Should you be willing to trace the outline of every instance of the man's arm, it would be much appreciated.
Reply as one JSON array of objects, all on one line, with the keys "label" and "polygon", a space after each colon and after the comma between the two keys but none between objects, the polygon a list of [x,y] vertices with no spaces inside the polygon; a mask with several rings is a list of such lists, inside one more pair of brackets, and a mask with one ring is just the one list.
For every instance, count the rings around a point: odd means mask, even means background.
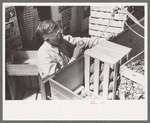
[{"label": "man's arm", "polygon": [[80,41],[83,41],[85,45],[83,46],[86,47],[88,46],[90,48],[94,47],[97,43],[98,45],[98,42],[103,41],[101,40],[105,40],[104,39],[96,37],[89,38],[83,37],[84,38],[78,37],[73,37],[70,35],[66,35],[68,36],[64,36],[64,40],[65,39],[69,42],[73,44],[75,44]]},{"label": "man's arm", "polygon": [[59,63],[55,61],[55,59],[51,56],[47,54],[41,54],[37,59],[37,64],[39,71],[40,74],[42,78],[46,76],[46,75],[50,75],[54,73],[62,67]]}]

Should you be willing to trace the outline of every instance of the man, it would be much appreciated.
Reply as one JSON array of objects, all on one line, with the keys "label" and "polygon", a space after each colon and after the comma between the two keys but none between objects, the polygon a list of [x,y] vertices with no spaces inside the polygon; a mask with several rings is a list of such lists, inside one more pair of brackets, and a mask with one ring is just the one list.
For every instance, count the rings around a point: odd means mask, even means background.
[{"label": "man", "polygon": [[[42,22],[41,22],[37,28],[37,32],[44,40],[44,42],[40,48],[39,48],[37,56],[37,64],[39,71],[39,73],[42,78],[46,76],[46,75],[50,75],[52,74],[61,68],[78,58],[82,52],[85,47],[91,48],[97,44],[100,39],[101,38],[92,37],[94,38],[83,38],[77,37],[75,38],[70,35],[65,36],[62,34],[62,30],[61,26],[57,23],[51,20],[46,20]],[[83,41],[80,43],[78,42]],[[83,45],[80,45],[81,44]]]}]

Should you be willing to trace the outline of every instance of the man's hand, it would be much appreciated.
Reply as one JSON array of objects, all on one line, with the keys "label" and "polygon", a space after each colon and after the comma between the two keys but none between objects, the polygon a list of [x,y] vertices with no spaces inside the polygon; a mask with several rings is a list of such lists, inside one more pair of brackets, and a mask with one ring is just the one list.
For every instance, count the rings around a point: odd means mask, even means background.
[{"label": "man's hand", "polygon": [[106,40],[111,41],[118,35],[115,33],[110,33],[106,39]]},{"label": "man's hand", "polygon": [[83,51],[83,49],[85,46],[85,44],[83,42],[81,46],[81,42],[79,43],[77,43],[77,45],[74,50],[73,54],[73,58],[77,59]]}]

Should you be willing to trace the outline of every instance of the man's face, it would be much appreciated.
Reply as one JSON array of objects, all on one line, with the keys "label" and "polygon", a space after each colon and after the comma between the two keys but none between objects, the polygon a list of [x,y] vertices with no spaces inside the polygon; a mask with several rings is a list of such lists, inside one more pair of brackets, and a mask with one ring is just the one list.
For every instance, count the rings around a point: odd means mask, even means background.
[{"label": "man's face", "polygon": [[59,45],[63,43],[63,39],[61,29],[57,29],[57,30],[54,35],[52,35],[49,39],[50,44],[54,46],[55,46]]}]

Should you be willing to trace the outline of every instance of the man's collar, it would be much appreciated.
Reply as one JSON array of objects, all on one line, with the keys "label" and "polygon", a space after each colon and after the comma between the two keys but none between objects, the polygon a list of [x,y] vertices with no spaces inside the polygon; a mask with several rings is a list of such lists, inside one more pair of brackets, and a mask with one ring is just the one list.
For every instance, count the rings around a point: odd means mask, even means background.
[{"label": "man's collar", "polygon": [[52,45],[45,41],[44,42],[44,43],[48,49],[52,50],[57,53],[59,53],[59,51],[57,47],[53,46]]}]

